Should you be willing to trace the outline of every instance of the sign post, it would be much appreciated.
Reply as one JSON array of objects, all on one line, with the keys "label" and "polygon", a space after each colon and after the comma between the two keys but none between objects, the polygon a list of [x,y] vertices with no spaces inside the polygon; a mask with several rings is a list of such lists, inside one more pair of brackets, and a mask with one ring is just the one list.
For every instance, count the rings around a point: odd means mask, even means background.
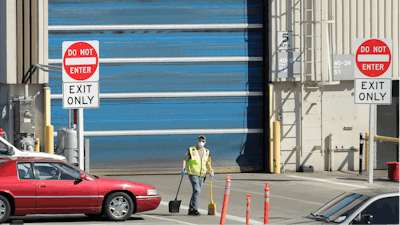
[{"label": "sign post", "polygon": [[355,44],[356,50],[354,72],[355,79],[354,84],[355,90],[354,94],[355,100],[355,104],[369,104],[370,115],[369,120],[369,148],[368,183],[373,183],[373,173],[375,162],[376,152],[374,138],[375,134],[376,116],[376,109],[377,105],[384,105],[391,104],[392,100],[392,63],[391,65],[392,57],[392,39],[356,39]]},{"label": "sign post", "polygon": [[62,43],[62,63],[63,97],[62,104],[64,109],[79,109],[78,139],[79,159],[79,168],[84,170],[84,139],[83,108],[98,108],[100,100],[99,99],[99,41],[66,41]]}]

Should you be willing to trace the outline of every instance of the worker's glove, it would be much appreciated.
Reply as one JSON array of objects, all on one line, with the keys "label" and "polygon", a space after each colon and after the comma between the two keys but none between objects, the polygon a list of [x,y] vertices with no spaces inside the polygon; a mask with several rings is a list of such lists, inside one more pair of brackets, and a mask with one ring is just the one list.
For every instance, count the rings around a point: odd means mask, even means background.
[{"label": "worker's glove", "polygon": [[210,176],[211,178],[212,181],[214,176],[214,171],[212,171]]},{"label": "worker's glove", "polygon": [[186,174],[186,170],[184,169],[182,169],[181,173],[182,175]]}]

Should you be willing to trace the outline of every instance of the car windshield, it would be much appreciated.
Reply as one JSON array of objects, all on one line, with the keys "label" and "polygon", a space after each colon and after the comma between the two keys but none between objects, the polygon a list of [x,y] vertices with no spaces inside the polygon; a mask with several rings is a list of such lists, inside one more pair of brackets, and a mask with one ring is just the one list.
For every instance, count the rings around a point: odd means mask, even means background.
[{"label": "car windshield", "polygon": [[349,214],[349,212],[353,211],[355,207],[366,200],[366,196],[362,196],[361,194],[351,193],[345,193],[337,197],[310,215],[314,218],[321,218],[328,221],[332,221],[334,220],[339,216],[341,216],[340,222],[341,221],[346,218]]}]

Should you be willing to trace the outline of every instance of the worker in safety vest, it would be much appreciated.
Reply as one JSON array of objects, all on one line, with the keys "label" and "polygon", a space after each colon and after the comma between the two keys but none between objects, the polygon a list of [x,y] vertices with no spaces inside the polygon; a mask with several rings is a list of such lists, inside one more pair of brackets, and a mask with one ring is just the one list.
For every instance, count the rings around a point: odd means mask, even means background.
[{"label": "worker in safety vest", "polygon": [[200,214],[197,209],[198,209],[198,203],[199,197],[201,190],[205,177],[207,170],[211,172],[211,180],[214,176],[214,172],[212,169],[210,161],[209,162],[210,157],[210,153],[208,149],[204,148],[206,141],[206,136],[199,136],[197,141],[197,145],[189,148],[186,154],[182,163],[182,175],[186,174],[186,165],[187,167],[187,172],[189,175],[189,179],[191,183],[193,189],[192,196],[190,201],[188,215],[192,215],[199,216]]}]

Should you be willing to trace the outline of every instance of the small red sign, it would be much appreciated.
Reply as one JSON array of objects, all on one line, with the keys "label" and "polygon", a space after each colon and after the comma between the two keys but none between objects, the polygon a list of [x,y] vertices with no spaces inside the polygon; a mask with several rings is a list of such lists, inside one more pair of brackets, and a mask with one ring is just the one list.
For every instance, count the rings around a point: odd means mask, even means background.
[{"label": "small red sign", "polygon": [[383,41],[376,39],[369,39],[361,44],[357,50],[356,55],[356,64],[361,73],[369,77],[378,77],[386,72],[390,66],[391,62],[391,53],[389,48]]},{"label": "small red sign", "polygon": [[89,78],[94,74],[98,67],[99,58],[97,53],[93,46],[85,42],[78,42],[71,45],[66,51],[64,55],[63,63],[65,72],[73,79],[79,81],[83,81]]}]

